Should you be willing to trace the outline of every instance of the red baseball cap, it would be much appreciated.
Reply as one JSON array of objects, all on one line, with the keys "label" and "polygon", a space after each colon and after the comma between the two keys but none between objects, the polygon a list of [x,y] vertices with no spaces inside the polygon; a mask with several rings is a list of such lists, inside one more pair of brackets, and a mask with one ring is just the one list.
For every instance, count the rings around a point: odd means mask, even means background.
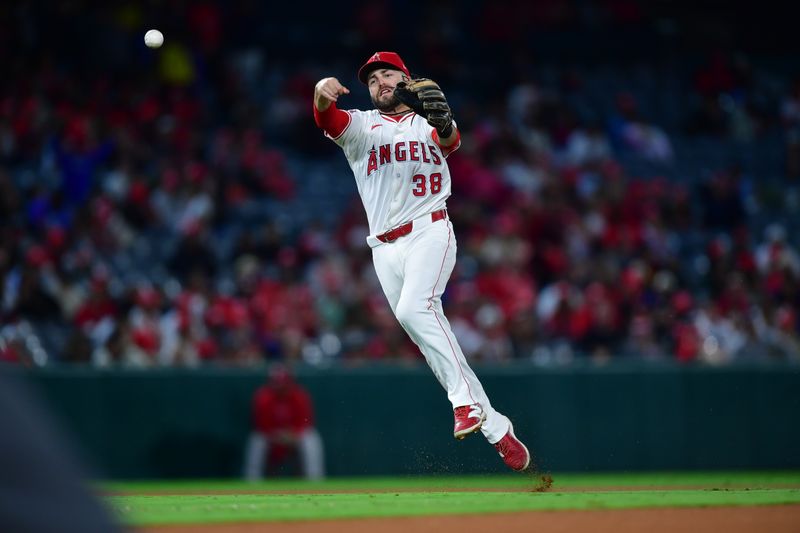
[{"label": "red baseball cap", "polygon": [[396,52],[381,51],[383,52],[377,52],[371,56],[363,66],[358,70],[358,78],[362,83],[367,84],[367,80],[368,76],[373,70],[383,68],[388,68],[401,71],[410,78],[411,76],[401,57]]}]

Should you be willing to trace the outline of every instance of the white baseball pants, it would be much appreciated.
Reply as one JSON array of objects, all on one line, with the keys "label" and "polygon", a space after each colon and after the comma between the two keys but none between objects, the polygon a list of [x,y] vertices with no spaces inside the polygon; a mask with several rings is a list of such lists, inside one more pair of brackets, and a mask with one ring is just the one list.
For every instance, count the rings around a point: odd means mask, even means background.
[{"label": "white baseball pants", "polygon": [[441,298],[455,264],[457,247],[450,218],[433,222],[429,214],[416,220],[411,233],[392,242],[377,245],[372,248],[374,266],[383,290],[396,317],[411,339],[419,348],[437,379],[446,391],[453,408],[466,405],[479,404],[487,416],[481,430],[490,443],[496,443],[506,434],[510,426],[508,418],[494,410],[478,378],[468,364],[443,312]]}]

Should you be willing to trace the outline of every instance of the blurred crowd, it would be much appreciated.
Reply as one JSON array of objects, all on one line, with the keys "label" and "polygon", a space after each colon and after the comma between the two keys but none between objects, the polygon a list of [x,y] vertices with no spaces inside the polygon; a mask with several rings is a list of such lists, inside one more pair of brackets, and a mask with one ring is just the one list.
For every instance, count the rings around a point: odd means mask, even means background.
[{"label": "blurred crowd", "polygon": [[[100,367],[220,364],[253,365],[269,359],[323,364],[330,361],[423,360],[392,317],[371,265],[365,218],[343,157],[314,127],[310,112],[313,84],[326,74],[351,75],[377,44],[367,29],[386,3],[378,2],[356,19],[364,41],[343,50],[344,73],[328,71],[323,63],[267,64],[258,47],[235,39],[223,46],[233,10],[257,9],[247,2],[175,2],[177,22],[165,23],[166,45],[155,53],[140,43],[148,11],[130,6],[98,9],[92,22],[110,24],[97,57],[79,58],[77,49],[57,49],[45,23],[73,8],[62,2],[43,15],[24,2],[16,9],[5,8],[4,25],[23,20],[9,34],[25,33],[21,52],[1,42],[0,55],[9,71],[0,82],[0,359],[28,364],[88,363]],[[405,60],[435,79],[440,68],[463,135],[463,147],[447,160],[454,180],[449,210],[459,241],[459,259],[444,298],[445,311],[466,354],[473,362],[524,360],[556,365],[576,359],[672,359],[720,364],[740,359],[800,359],[800,255],[797,248],[800,165],[800,81],[776,74],[777,86],[761,84],[748,59],[714,50],[684,78],[696,103],[670,124],[658,123],[622,81],[607,96],[612,105],[597,109],[579,71],[565,67],[545,81],[532,57],[506,57],[514,73],[487,94],[481,64],[470,75],[442,66],[435,36],[428,36],[425,59]],[[771,136],[784,140],[784,156],[772,181],[734,161],[684,176],[675,141],[701,137],[741,147]],[[271,213],[269,205],[304,206],[303,178],[292,170],[302,161],[314,163],[353,191],[330,222],[287,222]],[[636,2],[621,2],[607,15],[617,24],[647,22]],[[242,222],[241,212],[260,210],[257,222]],[[436,10],[454,10],[450,2],[437,2]],[[501,36],[483,36],[496,47]]]}]

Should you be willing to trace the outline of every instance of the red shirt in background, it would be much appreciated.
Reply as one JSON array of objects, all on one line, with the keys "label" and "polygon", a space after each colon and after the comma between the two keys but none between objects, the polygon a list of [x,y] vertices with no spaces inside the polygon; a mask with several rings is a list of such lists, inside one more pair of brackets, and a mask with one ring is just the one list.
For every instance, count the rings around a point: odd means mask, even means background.
[{"label": "red shirt in background", "polygon": [[309,394],[295,382],[279,385],[265,384],[257,390],[253,398],[253,413],[255,430],[268,435],[285,431],[290,431],[297,434],[313,426],[313,408]]}]

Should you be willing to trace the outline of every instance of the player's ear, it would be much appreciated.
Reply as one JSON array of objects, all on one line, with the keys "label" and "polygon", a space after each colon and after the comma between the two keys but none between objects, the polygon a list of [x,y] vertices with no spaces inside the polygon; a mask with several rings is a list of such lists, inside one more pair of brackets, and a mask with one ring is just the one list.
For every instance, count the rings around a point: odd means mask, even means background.
[{"label": "player's ear", "polygon": [[405,73],[402,73],[401,76],[402,81],[403,81],[407,82],[411,80],[410,79]]}]

